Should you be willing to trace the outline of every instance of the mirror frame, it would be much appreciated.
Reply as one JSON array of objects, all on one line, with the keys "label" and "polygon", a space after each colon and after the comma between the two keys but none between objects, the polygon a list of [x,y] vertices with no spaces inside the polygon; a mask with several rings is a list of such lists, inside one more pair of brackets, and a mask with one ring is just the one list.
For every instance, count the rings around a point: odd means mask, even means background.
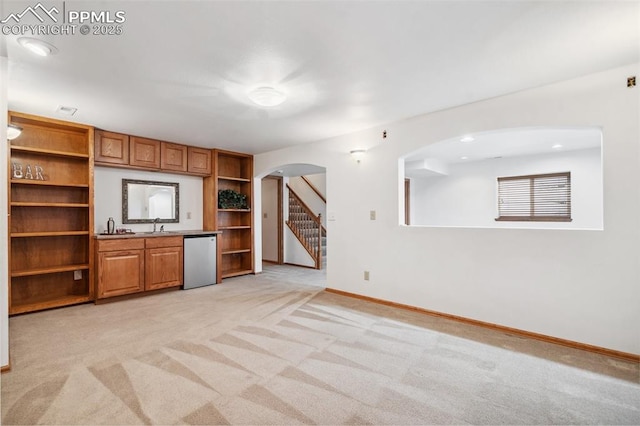
[{"label": "mirror frame", "polygon": [[161,186],[165,186],[174,188],[175,194],[175,205],[174,218],[170,219],[159,219],[157,223],[179,223],[179,183],[152,181],[128,179],[122,179],[122,224],[131,224],[154,223],[154,219],[132,219],[128,217],[128,196],[129,191],[128,184],[137,184]]}]

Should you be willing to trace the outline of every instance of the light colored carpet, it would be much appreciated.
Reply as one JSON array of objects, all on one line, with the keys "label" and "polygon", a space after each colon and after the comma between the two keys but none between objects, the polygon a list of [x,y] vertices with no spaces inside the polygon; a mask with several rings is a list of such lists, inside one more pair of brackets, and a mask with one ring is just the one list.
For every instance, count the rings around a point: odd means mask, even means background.
[{"label": "light colored carpet", "polygon": [[495,424],[640,424],[640,382],[638,365],[618,360],[323,292],[324,272],[284,266],[269,266],[263,274],[227,280],[221,285],[96,306],[84,305],[10,318],[12,371],[2,375],[2,424]]}]

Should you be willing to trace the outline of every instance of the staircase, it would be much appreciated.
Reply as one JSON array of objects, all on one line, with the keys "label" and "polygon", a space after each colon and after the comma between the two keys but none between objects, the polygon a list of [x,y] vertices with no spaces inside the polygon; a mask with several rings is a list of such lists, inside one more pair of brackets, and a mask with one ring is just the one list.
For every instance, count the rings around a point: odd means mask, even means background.
[{"label": "staircase", "polygon": [[289,214],[286,224],[297,238],[315,262],[315,269],[324,269],[326,262],[326,229],[322,226],[321,214],[315,215],[311,210],[300,198],[292,188],[287,184],[289,196]]}]

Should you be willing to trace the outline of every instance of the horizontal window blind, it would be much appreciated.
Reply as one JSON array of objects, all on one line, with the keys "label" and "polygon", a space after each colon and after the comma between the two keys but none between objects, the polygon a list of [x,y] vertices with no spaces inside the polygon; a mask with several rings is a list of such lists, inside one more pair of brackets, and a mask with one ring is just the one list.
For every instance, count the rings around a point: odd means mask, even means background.
[{"label": "horizontal window blind", "polygon": [[571,221],[571,183],[570,172],[522,176],[498,177],[498,205],[499,217],[495,220],[530,221]]}]

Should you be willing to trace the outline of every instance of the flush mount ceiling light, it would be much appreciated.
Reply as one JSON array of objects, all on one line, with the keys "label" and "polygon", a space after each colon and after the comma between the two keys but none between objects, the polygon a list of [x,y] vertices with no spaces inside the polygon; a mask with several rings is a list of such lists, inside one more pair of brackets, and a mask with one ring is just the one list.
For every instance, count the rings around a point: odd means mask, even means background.
[{"label": "flush mount ceiling light", "polygon": [[552,146],[552,150],[553,149],[557,150],[563,148],[563,145],[559,144],[556,144]]},{"label": "flush mount ceiling light", "polygon": [[470,135],[466,135],[459,140],[462,142],[471,142],[475,140],[475,138],[474,137]]},{"label": "flush mount ceiling light", "polygon": [[7,127],[7,138],[8,140],[12,140],[18,137],[21,133],[23,129],[20,127],[12,124],[8,124]]},{"label": "flush mount ceiling light", "polygon": [[265,107],[270,107],[277,106],[283,103],[286,99],[286,95],[282,92],[272,87],[268,86],[262,86],[249,91],[248,96],[251,101],[260,106]]},{"label": "flush mount ceiling light", "polygon": [[350,151],[350,155],[355,159],[357,163],[360,163],[366,152],[366,150],[364,149],[356,149]]},{"label": "flush mount ceiling light", "polygon": [[21,37],[17,39],[19,44],[34,54],[45,57],[56,54],[59,51],[56,47],[48,43],[38,39],[27,37]]},{"label": "flush mount ceiling light", "polygon": [[466,156],[463,156],[459,158],[462,160],[466,160],[470,157]]}]

